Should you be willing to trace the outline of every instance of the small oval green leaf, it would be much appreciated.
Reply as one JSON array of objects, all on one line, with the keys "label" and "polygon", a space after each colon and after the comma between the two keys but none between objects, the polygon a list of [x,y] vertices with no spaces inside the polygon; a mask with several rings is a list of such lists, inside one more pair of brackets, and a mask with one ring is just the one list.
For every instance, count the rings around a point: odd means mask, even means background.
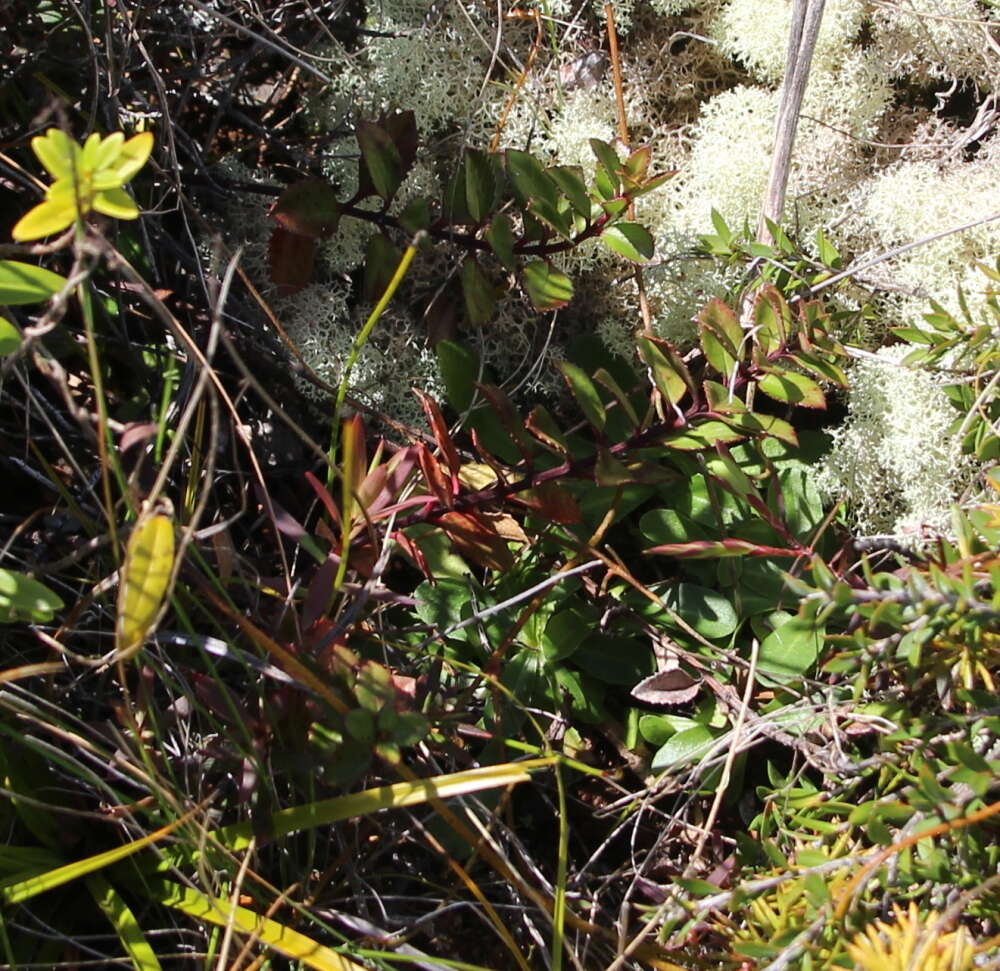
[{"label": "small oval green leaf", "polygon": [[640,263],[648,262],[653,257],[655,246],[653,237],[645,228],[638,224],[627,222],[621,222],[613,225],[603,231],[600,238],[607,248],[633,262]]},{"label": "small oval green leaf", "polygon": [[573,395],[589,423],[599,430],[604,428],[606,418],[605,407],[594,385],[584,371],[575,365],[567,361],[562,361],[557,364]]},{"label": "small oval green leaf", "polygon": [[525,264],[522,271],[523,282],[529,298],[536,309],[541,311],[558,309],[564,306],[573,298],[573,284],[568,276],[544,261],[536,260]]},{"label": "small oval green leaf", "polygon": [[60,291],[67,283],[66,278],[49,270],[26,263],[5,260],[0,262],[0,305],[10,306],[44,301]]}]

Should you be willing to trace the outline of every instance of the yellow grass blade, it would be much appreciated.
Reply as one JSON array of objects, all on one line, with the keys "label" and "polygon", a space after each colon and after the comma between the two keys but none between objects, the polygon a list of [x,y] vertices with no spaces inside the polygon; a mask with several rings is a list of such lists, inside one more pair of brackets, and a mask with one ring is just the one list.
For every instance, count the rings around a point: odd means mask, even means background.
[{"label": "yellow grass blade", "polygon": [[192,819],[203,808],[197,807],[173,822],[135,841],[108,851],[24,878],[0,883],[0,901],[6,904],[19,903],[71,881],[103,869],[152,845]]},{"label": "yellow grass blade", "polygon": [[246,908],[234,906],[227,900],[208,897],[198,891],[166,881],[148,881],[145,887],[151,898],[166,906],[182,911],[195,919],[225,927],[231,925],[239,933],[254,936],[265,946],[318,971],[367,971],[364,967],[292,929]]}]

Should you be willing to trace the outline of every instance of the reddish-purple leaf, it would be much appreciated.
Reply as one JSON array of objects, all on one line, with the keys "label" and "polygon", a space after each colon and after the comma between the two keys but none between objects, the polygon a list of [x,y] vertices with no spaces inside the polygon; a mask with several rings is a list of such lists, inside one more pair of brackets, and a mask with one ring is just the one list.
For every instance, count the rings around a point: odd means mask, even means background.
[{"label": "reddish-purple leaf", "polygon": [[461,466],[461,462],[442,412],[436,401],[419,389],[413,388],[414,394],[418,397],[441,453],[449,470],[453,477],[457,477]]},{"label": "reddish-purple leaf", "polygon": [[316,238],[291,232],[278,225],[272,232],[269,244],[269,260],[271,281],[277,285],[279,295],[284,296],[292,295],[305,287],[311,281],[316,249]]},{"label": "reddish-purple leaf", "polygon": [[459,554],[479,565],[500,571],[508,571],[514,567],[514,558],[505,541],[494,528],[476,515],[452,510],[445,513],[438,518],[439,523]]}]

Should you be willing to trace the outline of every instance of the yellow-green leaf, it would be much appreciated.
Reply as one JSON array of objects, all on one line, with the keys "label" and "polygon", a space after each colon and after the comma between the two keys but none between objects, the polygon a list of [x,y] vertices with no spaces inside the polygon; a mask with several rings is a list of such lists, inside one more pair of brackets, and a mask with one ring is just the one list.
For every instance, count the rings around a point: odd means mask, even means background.
[{"label": "yellow-green leaf", "polygon": [[82,147],[82,152],[80,158],[80,168],[83,172],[96,170],[97,166],[99,151],[101,143],[101,136],[96,132],[92,132],[86,139]]},{"label": "yellow-green leaf", "polygon": [[80,156],[80,147],[60,129],[52,128],[47,131],[45,135],[33,137],[31,144],[35,155],[53,178],[58,180],[64,178],[72,179],[73,175],[74,161]]},{"label": "yellow-green leaf", "polygon": [[811,378],[797,372],[787,371],[779,372],[766,373],[758,382],[759,389],[775,400],[805,407],[821,409],[826,407],[825,395],[818,383]]},{"label": "yellow-green leaf", "polygon": [[173,519],[162,512],[151,515],[137,525],[130,538],[121,580],[117,629],[117,647],[121,657],[126,658],[138,651],[156,621],[166,595],[173,568],[175,551]]},{"label": "yellow-green leaf", "polygon": [[607,248],[633,262],[640,263],[648,262],[654,254],[655,244],[652,236],[645,228],[635,223],[621,222],[607,228],[600,237],[602,242]]},{"label": "yellow-green leaf", "polygon": [[11,237],[17,242],[25,242],[56,234],[68,228],[76,219],[77,209],[74,198],[61,195],[52,198],[48,198],[25,214],[13,228]]},{"label": "yellow-green leaf", "polygon": [[135,135],[122,145],[115,165],[115,169],[122,185],[129,181],[145,164],[151,153],[154,141],[153,133],[148,131]]},{"label": "yellow-green leaf", "polygon": [[525,264],[522,271],[525,288],[532,303],[537,310],[541,311],[558,309],[564,306],[573,298],[573,284],[569,277],[546,262],[535,260]]},{"label": "yellow-green leaf", "polygon": [[[278,839],[292,833],[329,825],[343,820],[386,810],[406,807],[528,781],[532,772],[552,767],[558,759],[554,755],[476,768],[460,772],[392,784],[294,807],[274,813],[269,820],[271,838]],[[253,823],[246,822],[231,825],[208,834],[205,844],[216,841],[235,853],[247,850],[254,837]],[[143,872],[163,872],[171,867],[194,862],[200,854],[197,845],[165,849]]]},{"label": "yellow-green leaf", "polygon": [[88,159],[86,145],[84,151],[84,163],[95,172],[111,166],[119,157],[125,140],[124,132],[119,131],[111,134],[100,140],[92,154],[92,161]]},{"label": "yellow-green leaf", "polygon": [[105,215],[121,219],[134,219],[138,217],[139,211],[133,199],[120,187],[98,192],[94,195],[92,202],[93,209]]}]

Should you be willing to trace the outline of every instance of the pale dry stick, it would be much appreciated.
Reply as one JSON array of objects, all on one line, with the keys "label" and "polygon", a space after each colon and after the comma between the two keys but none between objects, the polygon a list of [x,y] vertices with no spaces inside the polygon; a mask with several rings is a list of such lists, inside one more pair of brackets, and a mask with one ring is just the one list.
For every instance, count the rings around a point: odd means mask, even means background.
[{"label": "pale dry stick", "polygon": [[826,926],[829,919],[829,913],[822,912],[813,922],[796,936],[762,971],[784,971],[796,960],[802,955],[812,940],[820,934]]},{"label": "pale dry stick", "polygon": [[235,922],[235,917],[243,885],[251,858],[256,848],[256,837],[251,837],[245,852],[235,879],[230,897],[230,912],[225,928],[217,962],[217,971],[226,971],[228,955],[232,944]]},{"label": "pale dry stick", "polygon": [[969,431],[976,417],[981,417],[988,422],[995,431],[996,426],[985,412],[985,404],[1000,382],[1000,370],[996,370],[969,409],[955,435],[958,440],[962,440]]},{"label": "pale dry stick", "polygon": [[776,127],[775,142],[767,186],[757,229],[757,241],[766,245],[773,244],[773,238],[766,221],[779,222],[783,211],[794,142],[823,12],[825,0],[794,0],[785,73],[780,96]]},{"label": "pale dry stick", "polygon": [[712,830],[728,788],[733,766],[739,747],[739,741],[749,708],[754,685],[760,646],[759,640],[755,637],[752,641],[751,652],[748,669],[746,673],[746,687],[733,725],[732,734],[733,742],[728,751],[713,803],[706,820],[703,825],[694,853],[686,868],[686,875],[691,876],[704,850],[705,845]]},{"label": "pale dry stick", "polygon": [[472,616],[432,635],[417,647],[417,653],[424,650],[437,640],[446,638],[458,631],[520,603],[572,576],[580,574],[601,565],[604,560],[596,559],[558,573],[502,602],[477,612]]},{"label": "pale dry stick", "polygon": [[[782,85],[775,131],[775,142],[767,186],[758,223],[756,238],[758,242],[769,246],[773,244],[773,237],[767,224],[768,220],[777,224],[783,211],[793,147],[803,99],[822,16],[825,0],[794,0],[785,72]],[[757,281],[744,291],[739,321],[744,330],[749,331],[753,328],[753,305],[752,295],[757,288]],[[755,384],[751,383],[747,389],[747,406],[752,408]]]},{"label": "pale dry stick", "polygon": [[[488,86],[490,77],[499,59],[499,55],[503,34],[503,11],[502,6],[503,0],[497,0],[496,6],[497,20],[496,34],[493,45],[489,45],[484,38],[480,38],[491,52],[490,61],[484,74],[482,84],[478,93],[478,97],[482,97]],[[458,7],[471,23],[471,19],[463,3]]]},{"label": "pale dry stick", "polygon": [[[810,287],[810,295],[814,295],[844,279],[887,261],[916,248],[950,236],[1000,219],[1000,211],[990,215],[902,245],[870,259],[865,259]],[[796,296],[789,302],[797,302],[800,298]]]},{"label": "pale dry stick", "polygon": [[528,12],[512,11],[507,14],[508,19],[534,19],[536,26],[536,35],[534,39],[523,69],[515,82],[513,89],[504,106],[489,145],[490,153],[497,151],[508,116],[516,102],[522,88],[526,82],[540,49],[543,37],[543,30],[541,16],[539,10],[532,10]]}]

